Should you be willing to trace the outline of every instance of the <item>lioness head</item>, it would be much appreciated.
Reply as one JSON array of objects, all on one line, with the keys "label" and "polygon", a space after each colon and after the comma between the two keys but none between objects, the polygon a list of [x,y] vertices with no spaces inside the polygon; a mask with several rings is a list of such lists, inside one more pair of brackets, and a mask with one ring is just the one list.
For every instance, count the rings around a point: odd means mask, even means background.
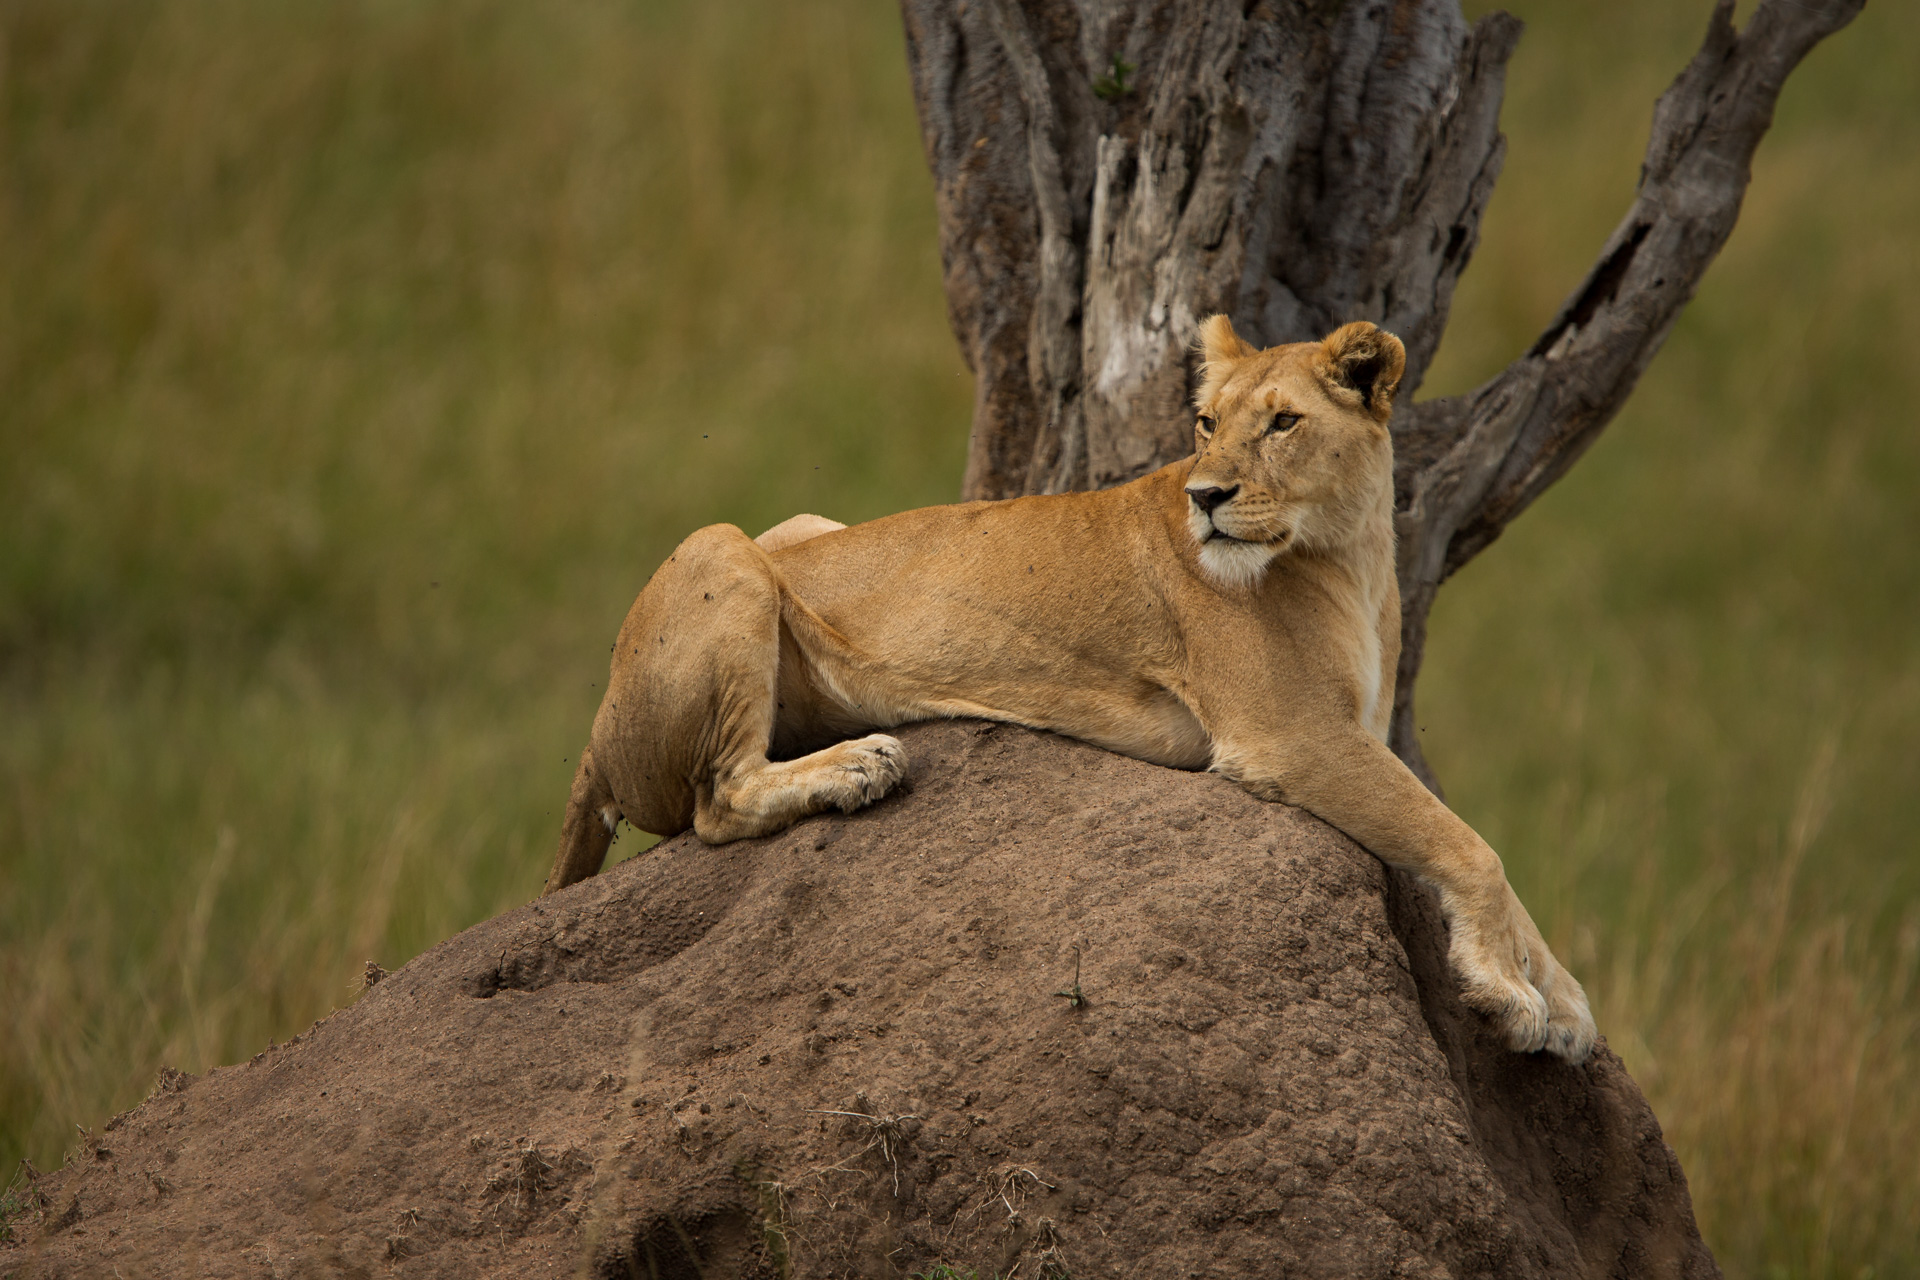
[{"label": "lioness head", "polygon": [[1196,394],[1196,456],[1185,487],[1189,500],[1189,527],[1198,544],[1201,567],[1222,586],[1245,587],[1257,582],[1272,559],[1290,550],[1333,551],[1352,539],[1391,502],[1391,444],[1386,425],[1405,364],[1400,340],[1365,321],[1346,324],[1319,343],[1296,343],[1258,351],[1235,335],[1227,316],[1217,314],[1201,324],[1202,382]]}]

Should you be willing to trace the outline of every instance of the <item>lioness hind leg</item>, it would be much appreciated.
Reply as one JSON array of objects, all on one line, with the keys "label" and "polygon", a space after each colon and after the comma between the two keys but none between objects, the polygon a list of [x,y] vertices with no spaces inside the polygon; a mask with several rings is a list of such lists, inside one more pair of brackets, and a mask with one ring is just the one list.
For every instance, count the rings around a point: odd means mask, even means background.
[{"label": "lioness hind leg", "polygon": [[885,795],[902,776],[905,756],[898,741],[882,734],[844,742],[790,761],[769,762],[779,704],[782,661],[806,661],[799,653],[783,654],[781,631],[783,587],[768,551],[731,526],[713,526],[688,538],[648,587],[628,626],[642,642],[651,631],[656,643],[638,645],[645,672],[637,671],[622,706],[638,709],[646,725],[671,724],[674,740],[700,744],[697,750],[673,762],[672,770],[693,782],[692,825],[702,840],[714,844],[777,832],[801,818],[833,807],[849,812]]},{"label": "lioness hind leg", "polygon": [[788,762],[747,761],[725,778],[716,778],[710,789],[703,789],[696,808],[695,829],[703,841],[713,844],[774,833],[809,815],[833,808],[849,813],[886,795],[905,773],[905,752],[897,739],[883,733],[841,743]]},{"label": "lioness hind leg", "polygon": [[804,542],[825,533],[845,529],[845,524],[810,513],[802,513],[788,518],[757,536],[754,540],[763,550],[771,552]]}]

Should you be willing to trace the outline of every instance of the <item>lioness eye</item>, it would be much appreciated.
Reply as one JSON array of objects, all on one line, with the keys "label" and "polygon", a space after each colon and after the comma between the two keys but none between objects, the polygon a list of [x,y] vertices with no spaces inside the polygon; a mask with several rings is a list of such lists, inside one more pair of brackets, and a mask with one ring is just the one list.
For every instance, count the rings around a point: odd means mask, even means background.
[{"label": "lioness eye", "polygon": [[1202,435],[1211,435],[1215,429],[1216,423],[1215,419],[1202,414],[1198,419],[1197,426]]},{"label": "lioness eye", "polygon": [[1271,423],[1269,429],[1269,433],[1283,433],[1293,428],[1300,420],[1300,414],[1288,412],[1281,412],[1276,414]]}]

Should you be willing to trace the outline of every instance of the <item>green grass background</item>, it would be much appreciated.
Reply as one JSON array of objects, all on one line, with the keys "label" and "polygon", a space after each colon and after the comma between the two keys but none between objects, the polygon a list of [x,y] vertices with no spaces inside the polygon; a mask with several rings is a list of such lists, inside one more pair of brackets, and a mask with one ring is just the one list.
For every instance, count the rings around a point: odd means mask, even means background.
[{"label": "green grass background", "polygon": [[[893,7],[877,0],[694,2],[0,0],[0,1182],[23,1156],[49,1167],[77,1135],[144,1097],[157,1068],[237,1061],[350,999],[368,957],[389,965],[538,891],[611,636],[637,587],[682,533],[718,519],[757,529],[800,509],[856,520],[956,494],[972,390],[945,323],[933,215]],[[1690,1175],[1703,1228],[1732,1277],[1888,1277],[1920,1271],[1920,657],[1920,371],[1920,15],[1884,1],[1814,54],[1786,90],[1735,236],[1620,419],[1574,472],[1441,594],[1420,704],[1427,748],[1457,808],[1501,849],[1520,892],[1591,991],[1602,1028],[1647,1089]],[[1653,100],[1699,41],[1706,1],[1534,2],[1509,78],[1507,167],[1427,395],[1469,388],[1529,344],[1629,201]]]}]

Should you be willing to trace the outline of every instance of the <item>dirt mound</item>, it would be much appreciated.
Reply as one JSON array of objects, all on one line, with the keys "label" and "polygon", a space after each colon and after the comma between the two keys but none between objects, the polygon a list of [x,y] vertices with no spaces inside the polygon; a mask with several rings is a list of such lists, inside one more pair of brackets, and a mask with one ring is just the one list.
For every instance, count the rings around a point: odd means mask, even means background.
[{"label": "dirt mound", "polygon": [[1471,1276],[1714,1276],[1678,1166],[1638,1090],[1605,1047],[1583,1068],[1500,1050],[1452,994],[1432,898],[1303,812],[1257,802],[1218,776],[1180,774],[1020,729],[947,722],[908,729],[909,788],[863,815],[814,819],[778,837],[710,849],[685,836],[572,890],[472,928],[417,959],[296,1040],[198,1079],[175,1075],[37,1189],[45,1211],[0,1253],[0,1275],[261,1276],[886,1277],[952,1268],[1024,1277]]}]

